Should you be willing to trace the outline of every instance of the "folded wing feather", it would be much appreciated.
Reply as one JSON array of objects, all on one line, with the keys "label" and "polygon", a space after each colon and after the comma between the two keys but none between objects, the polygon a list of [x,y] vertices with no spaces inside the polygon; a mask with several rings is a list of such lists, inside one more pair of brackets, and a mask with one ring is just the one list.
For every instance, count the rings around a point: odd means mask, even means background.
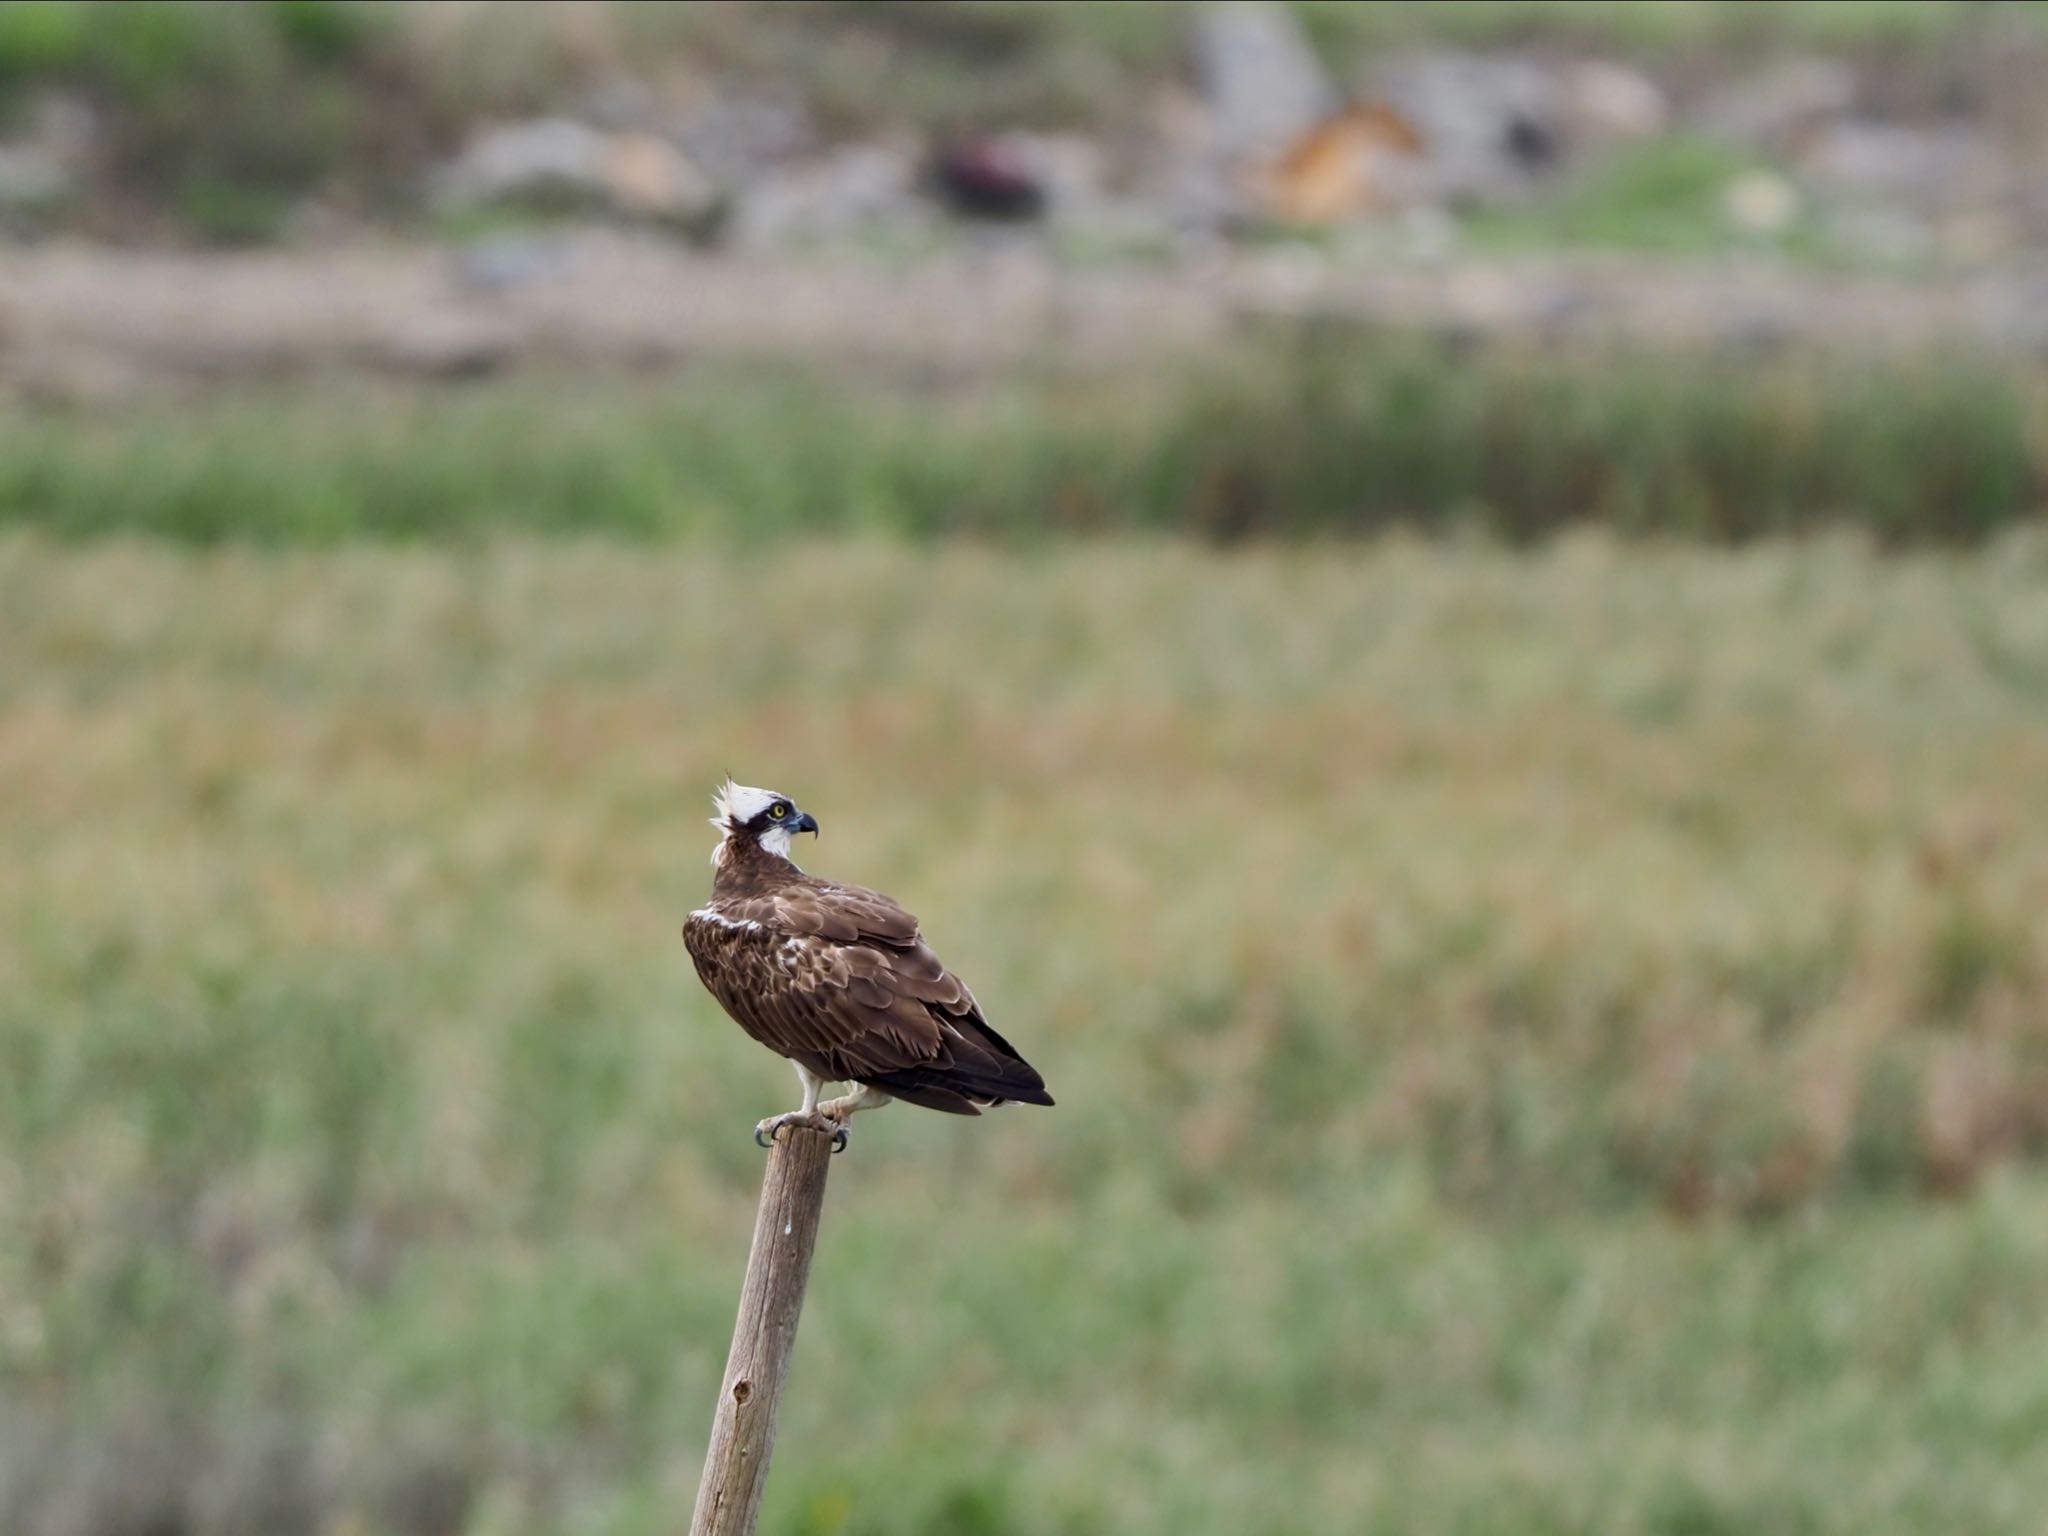
[{"label": "folded wing feather", "polygon": [[967,1114],[998,1101],[1052,1103],[1040,1077],[984,1019],[970,991],[923,942],[916,920],[888,897],[864,888],[807,882],[727,904],[715,919],[693,920],[685,931],[691,953],[708,988],[753,1037],[825,1079],[866,1083],[925,1107]]}]

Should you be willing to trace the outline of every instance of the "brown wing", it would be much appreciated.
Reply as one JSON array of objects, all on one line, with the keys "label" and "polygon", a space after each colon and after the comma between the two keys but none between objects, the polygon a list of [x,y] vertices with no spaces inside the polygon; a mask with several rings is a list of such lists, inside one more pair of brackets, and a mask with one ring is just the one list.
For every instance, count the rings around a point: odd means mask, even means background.
[{"label": "brown wing", "polygon": [[684,936],[707,988],[752,1037],[824,1078],[872,1084],[893,1095],[932,1108],[973,1115],[980,1106],[1011,1101],[1051,1104],[1041,1078],[984,1020],[970,990],[943,966],[922,939],[915,919],[889,898],[861,888],[803,880],[754,897],[723,902],[692,915]]}]

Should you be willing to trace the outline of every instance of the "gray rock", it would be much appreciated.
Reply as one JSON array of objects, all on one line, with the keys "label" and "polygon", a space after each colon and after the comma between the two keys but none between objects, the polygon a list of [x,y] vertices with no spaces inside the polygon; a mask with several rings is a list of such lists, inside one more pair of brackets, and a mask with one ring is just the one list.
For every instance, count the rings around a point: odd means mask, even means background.
[{"label": "gray rock", "polygon": [[1958,211],[1942,221],[1937,232],[1938,245],[1943,256],[1964,264],[1983,264],[2007,260],[2018,254],[2026,243],[2025,231],[2020,220],[2007,210],[1995,207],[1977,207]]},{"label": "gray rock", "polygon": [[1201,10],[1194,35],[1196,74],[1208,110],[1213,147],[1226,158],[1239,161],[1268,159],[1336,106],[1337,96],[1292,12],[1278,3],[1234,3]]},{"label": "gray rock", "polygon": [[846,147],[820,158],[763,175],[743,191],[734,212],[731,232],[735,243],[749,250],[828,241],[865,229],[931,230],[936,224],[935,210],[918,193],[918,161],[908,149],[897,145],[871,144]]},{"label": "gray rock", "polygon": [[819,140],[813,124],[800,98],[760,94],[737,94],[719,88],[669,123],[674,140],[696,163],[725,185],[744,188],[760,177],[818,152]]},{"label": "gray rock", "polygon": [[103,137],[100,111],[89,98],[68,90],[49,89],[36,96],[26,117],[27,141],[34,144],[70,167],[82,167],[99,148]]},{"label": "gray rock", "polygon": [[101,133],[98,111],[83,97],[61,90],[47,90],[35,97],[18,119],[23,135],[0,146],[0,230],[33,233],[54,226],[86,190]]},{"label": "gray rock", "polygon": [[1614,62],[1586,60],[1565,70],[1561,82],[1561,107],[1568,131],[1575,144],[1594,146],[1638,140],[1664,132],[1670,120],[1670,104],[1662,88],[1645,74]]},{"label": "gray rock", "polygon": [[581,119],[601,129],[616,132],[646,128],[652,123],[656,105],[655,94],[644,81],[628,75],[614,75],[598,83],[586,95],[579,112]]},{"label": "gray rock", "polygon": [[1198,95],[1170,87],[1160,92],[1153,103],[1150,154],[1140,173],[1138,195],[1159,207],[1169,224],[1203,244],[1215,240],[1240,201],[1227,166],[1212,142],[1208,108]]},{"label": "gray rock", "polygon": [[1379,93],[1407,118],[1424,142],[1435,196],[1454,201],[1501,201],[1524,195],[1533,177],[1548,169],[1563,152],[1565,137],[1560,91],[1556,78],[1540,64],[1522,58],[1458,54],[1434,54],[1403,59],[1382,73]]},{"label": "gray rock", "polygon": [[608,135],[583,123],[565,118],[543,118],[500,127],[483,133],[437,173],[437,192],[451,206],[470,207],[510,203],[553,206],[590,206],[602,203],[607,195],[605,163]]},{"label": "gray rock", "polygon": [[498,128],[482,135],[435,175],[436,194],[446,207],[518,206],[541,211],[582,212],[607,211],[638,220],[668,224],[702,234],[715,224],[723,205],[722,191],[676,147],[657,135],[641,132],[606,133],[569,118],[544,118]]},{"label": "gray rock", "polygon": [[1708,97],[1699,114],[1701,126],[1710,132],[1752,149],[1783,150],[1852,107],[1856,91],[1856,76],[1849,66],[1835,59],[1807,58],[1786,61],[1739,78]]},{"label": "gray rock", "polygon": [[630,217],[675,226],[703,236],[714,232],[725,211],[725,199],[721,189],[675,146],[659,136],[645,133],[624,133],[612,136],[604,147],[603,184],[611,209]]},{"label": "gray rock", "polygon": [[1823,219],[1823,235],[1838,253],[1869,263],[1906,265],[1927,259],[1934,247],[1934,234],[1925,220],[1897,206],[1859,203],[1830,208]]},{"label": "gray rock", "polygon": [[0,146],[0,220],[14,221],[22,217],[45,214],[59,207],[70,199],[76,189],[71,173],[57,156],[36,145]]},{"label": "gray rock", "polygon": [[1817,181],[1858,192],[1889,197],[1921,209],[1954,207],[1961,200],[1997,192],[2008,179],[2008,167],[1997,145],[1985,134],[1966,128],[1924,129],[1850,118],[1824,127],[1814,136],[1800,160],[1800,170]]}]

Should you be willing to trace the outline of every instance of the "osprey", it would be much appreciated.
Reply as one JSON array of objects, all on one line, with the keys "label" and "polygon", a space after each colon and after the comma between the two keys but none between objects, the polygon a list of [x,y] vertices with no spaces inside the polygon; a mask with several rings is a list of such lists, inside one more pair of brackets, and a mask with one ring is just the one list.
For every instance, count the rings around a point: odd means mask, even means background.
[{"label": "osprey", "polygon": [[[690,913],[682,933],[703,984],[750,1036],[793,1062],[803,1088],[802,1108],[759,1122],[755,1139],[766,1147],[787,1123],[830,1124],[837,1149],[845,1145],[848,1115],[897,1100],[966,1116],[1009,1103],[1053,1104],[1041,1077],[986,1021],[969,989],[943,966],[921,937],[917,920],[885,895],[808,876],[788,858],[794,833],[818,833],[818,822],[778,792],[734,784],[729,777],[713,798],[720,839],[711,856],[715,872],[710,904]],[[853,1093],[820,1104],[819,1091],[826,1081],[852,1083]]]}]

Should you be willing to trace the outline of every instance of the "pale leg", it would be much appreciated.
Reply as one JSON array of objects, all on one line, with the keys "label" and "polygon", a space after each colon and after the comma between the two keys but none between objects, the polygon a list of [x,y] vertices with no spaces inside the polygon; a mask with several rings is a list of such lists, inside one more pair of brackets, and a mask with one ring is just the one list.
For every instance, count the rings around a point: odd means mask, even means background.
[{"label": "pale leg", "polygon": [[771,1145],[778,1130],[785,1125],[797,1123],[818,1128],[825,1128],[820,1120],[819,1096],[825,1080],[812,1073],[800,1063],[792,1062],[802,1086],[803,1102],[800,1109],[764,1119],[756,1125],[755,1138],[758,1144],[764,1147]]},{"label": "pale leg", "polygon": [[817,1107],[817,1114],[840,1128],[836,1145],[843,1148],[847,1134],[846,1123],[852,1113],[860,1110],[878,1108],[892,1101],[892,1095],[865,1084],[855,1084],[853,1093],[824,1102]]}]

